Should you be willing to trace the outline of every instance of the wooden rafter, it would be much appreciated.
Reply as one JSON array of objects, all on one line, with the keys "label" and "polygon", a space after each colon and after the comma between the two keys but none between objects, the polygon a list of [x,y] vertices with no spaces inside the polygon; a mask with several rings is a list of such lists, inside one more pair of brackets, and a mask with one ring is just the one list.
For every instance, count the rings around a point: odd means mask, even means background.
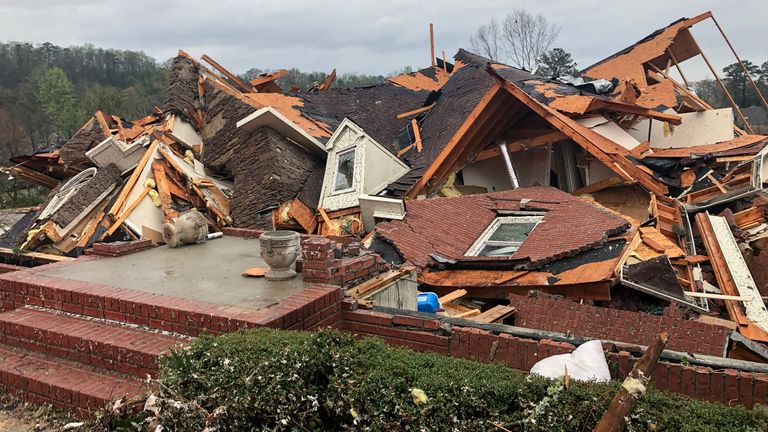
[{"label": "wooden rafter", "polygon": [[229,79],[240,87],[246,92],[253,92],[253,87],[240,79],[207,55],[203,53],[201,59],[205,61]]}]

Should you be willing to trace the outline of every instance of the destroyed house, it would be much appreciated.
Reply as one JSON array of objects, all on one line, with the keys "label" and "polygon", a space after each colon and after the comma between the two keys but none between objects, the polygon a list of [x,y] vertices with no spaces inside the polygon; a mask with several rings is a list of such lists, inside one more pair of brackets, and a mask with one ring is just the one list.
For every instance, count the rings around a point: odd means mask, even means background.
[{"label": "destroyed house", "polygon": [[[356,334],[380,336],[390,343],[482,361],[524,358],[513,367],[529,370],[540,357],[571,350],[591,338],[634,352],[664,330],[672,332],[665,365],[654,379],[663,388],[702,398],[753,405],[768,388],[768,314],[763,297],[768,297],[768,157],[768,137],[752,133],[736,106],[715,110],[690,91],[680,65],[701,53],[688,28],[713,16],[709,13],[675,22],[587,69],[572,81],[551,80],[459,49],[452,64],[433,57],[433,66],[391,77],[383,83],[359,88],[334,88],[335,70],[310,89],[282,89],[278,80],[288,72],[282,69],[244,81],[204,54],[199,61],[181,50],[173,61],[163,106],[143,119],[129,120],[97,111],[70,140],[18,158],[4,171],[51,189],[48,198],[0,238],[0,259],[26,266],[65,260],[67,265],[27,270],[11,267],[4,281],[5,306],[32,315],[27,306],[64,307],[91,317],[112,319],[193,336],[208,330],[219,333],[257,324],[300,330],[331,324]],[[293,268],[300,276],[289,282],[264,280],[268,268],[247,266],[261,249],[260,237],[272,229],[300,232],[300,257]],[[197,233],[226,238],[182,250],[154,245],[179,243],[173,229],[193,214]],[[130,276],[135,264],[154,269],[138,278],[123,277],[108,291],[98,269]],[[435,295],[438,307],[427,314],[419,312],[419,295]],[[737,396],[717,385],[738,368]],[[187,258],[202,282],[185,292]],[[703,375],[697,386],[680,388],[681,373]],[[271,307],[258,311],[238,309],[242,302]],[[148,293],[132,307],[133,288]],[[186,296],[200,296],[211,304],[188,303]],[[290,293],[297,296],[284,304],[269,303]],[[151,248],[128,259],[113,258]],[[322,297],[316,304],[303,304],[314,295]],[[81,277],[75,285],[61,275]],[[253,297],[253,288],[270,294]],[[609,353],[629,362],[628,354]],[[102,257],[73,260],[83,254]]]}]

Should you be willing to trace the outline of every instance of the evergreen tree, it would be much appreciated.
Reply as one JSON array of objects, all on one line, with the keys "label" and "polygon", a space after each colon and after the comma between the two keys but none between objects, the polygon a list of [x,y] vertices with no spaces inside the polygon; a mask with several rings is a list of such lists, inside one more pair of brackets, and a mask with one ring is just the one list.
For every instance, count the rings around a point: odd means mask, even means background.
[{"label": "evergreen tree", "polygon": [[[755,104],[759,102],[757,96],[752,88],[748,77],[739,63],[735,63],[725,67],[723,70],[725,84],[729,92],[736,102],[741,107],[747,107]],[[756,76],[761,69],[749,60],[744,60],[743,64],[751,76]]]},{"label": "evergreen tree", "polygon": [[547,78],[556,79],[561,77],[572,76],[577,73],[577,65],[570,54],[561,48],[553,48],[553,49],[543,54],[540,60],[540,65],[536,72],[536,74]]}]

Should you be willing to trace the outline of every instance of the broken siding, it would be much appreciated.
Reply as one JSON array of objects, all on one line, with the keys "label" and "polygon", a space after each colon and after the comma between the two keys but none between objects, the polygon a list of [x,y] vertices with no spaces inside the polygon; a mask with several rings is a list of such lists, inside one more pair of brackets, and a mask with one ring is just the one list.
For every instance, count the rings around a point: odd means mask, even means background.
[{"label": "broken siding", "polygon": [[61,227],[65,227],[73,221],[105,192],[114,186],[120,178],[121,172],[113,163],[106,167],[98,170],[94,177],[58,208],[50,218]]}]

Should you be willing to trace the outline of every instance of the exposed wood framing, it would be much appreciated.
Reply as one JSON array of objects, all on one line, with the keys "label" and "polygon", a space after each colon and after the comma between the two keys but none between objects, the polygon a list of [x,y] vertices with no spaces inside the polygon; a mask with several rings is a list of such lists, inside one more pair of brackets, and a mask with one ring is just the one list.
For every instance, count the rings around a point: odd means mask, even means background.
[{"label": "exposed wood framing", "polygon": [[[733,296],[741,296],[740,288],[728,264],[728,259],[718,240],[710,215],[706,213],[698,213],[695,218],[699,232],[706,249],[721,292],[726,295]],[[739,332],[747,338],[763,342],[768,342],[768,332],[749,319],[744,303],[731,300],[724,300],[730,318],[739,324]],[[743,259],[740,255],[736,258]]]},{"label": "exposed wood framing", "polygon": [[173,207],[173,202],[168,184],[168,180],[166,176],[165,165],[162,160],[153,160],[152,167],[153,175],[161,203],[161,207],[165,218],[165,222],[170,222],[178,216],[178,212]]},{"label": "exposed wood framing", "polygon": [[160,143],[158,140],[154,140],[144,154],[131,175],[126,182],[116,200],[107,214],[112,218],[120,212],[127,198],[140,176],[146,165],[156,150]]},{"label": "exposed wood framing", "polygon": [[499,75],[492,67],[486,68],[496,79],[503,89],[510,93],[560,130],[566,135],[611,169],[618,173],[629,182],[638,182],[651,192],[658,195],[665,195],[669,192],[667,187],[647,173],[637,167],[625,157],[630,153],[612,141],[577,123],[572,119],[552,108],[540,103],[522,90]]},{"label": "exposed wood framing", "polygon": [[424,191],[428,181],[432,177],[439,167],[449,156],[454,150],[463,136],[488,105],[493,98],[497,95],[501,88],[501,84],[495,83],[483,97],[462,125],[457,132],[443,149],[416,184],[405,194],[406,199],[413,199]]},{"label": "exposed wood framing", "polygon": [[205,61],[230,80],[236,84],[240,87],[246,92],[253,92],[254,90],[252,86],[244,82],[240,79],[207,55],[203,54],[200,58]]},{"label": "exposed wood framing", "polygon": [[426,111],[430,109],[434,106],[434,103],[427,106],[410,111],[400,114],[396,115],[396,119],[401,119],[409,117]]},{"label": "exposed wood framing", "polygon": [[331,73],[327,76],[317,89],[319,91],[327,91],[331,86],[335,80],[336,76],[336,69],[334,68]]}]

